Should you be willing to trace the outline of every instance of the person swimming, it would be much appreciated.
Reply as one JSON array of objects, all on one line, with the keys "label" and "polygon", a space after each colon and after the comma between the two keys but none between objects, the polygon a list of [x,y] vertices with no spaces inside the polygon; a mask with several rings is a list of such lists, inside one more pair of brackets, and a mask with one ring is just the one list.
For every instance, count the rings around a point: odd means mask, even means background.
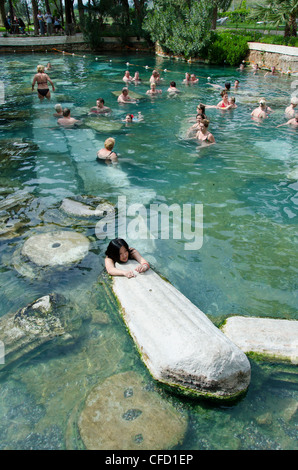
[{"label": "person swimming", "polygon": [[[138,251],[134,248],[129,247],[126,241],[120,238],[116,238],[110,242],[105,253],[106,256],[105,261],[105,267],[108,273],[112,276],[124,276],[128,278],[136,277],[134,271],[138,273],[143,273],[149,270],[150,268],[148,261],[142,257]],[[134,270],[126,271],[117,267],[116,268],[116,263],[120,264],[124,264],[130,259],[135,259],[139,264]]]},{"label": "person swimming", "polygon": [[113,138],[107,138],[104,143],[104,147],[97,152],[97,160],[102,161],[106,163],[114,163],[118,161],[118,157],[116,153],[113,150],[115,143],[115,139]]},{"label": "person swimming", "polygon": [[196,137],[200,142],[205,143],[211,144],[215,143],[215,139],[213,135],[208,131],[209,121],[210,120],[204,119],[199,123],[199,130],[196,135]]}]

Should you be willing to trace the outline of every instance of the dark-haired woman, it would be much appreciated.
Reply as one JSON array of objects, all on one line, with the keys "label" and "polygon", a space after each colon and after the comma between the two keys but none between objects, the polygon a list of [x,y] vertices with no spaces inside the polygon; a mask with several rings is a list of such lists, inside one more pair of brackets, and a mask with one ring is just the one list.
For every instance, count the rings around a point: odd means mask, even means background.
[{"label": "dark-haired woman", "polygon": [[126,263],[130,259],[135,259],[140,264],[135,268],[135,272],[142,273],[150,269],[149,263],[144,259],[136,249],[129,247],[125,240],[117,238],[110,242],[106,251],[105,266],[108,273],[113,276],[125,276],[128,278],[134,277],[135,275],[133,271],[126,271],[115,267],[115,263]]}]

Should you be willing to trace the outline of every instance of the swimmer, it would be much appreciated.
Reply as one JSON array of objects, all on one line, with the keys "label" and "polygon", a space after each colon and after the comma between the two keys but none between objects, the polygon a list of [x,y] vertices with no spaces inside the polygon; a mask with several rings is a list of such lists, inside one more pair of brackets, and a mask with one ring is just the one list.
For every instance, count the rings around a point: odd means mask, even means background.
[{"label": "swimmer", "polygon": [[285,113],[287,117],[292,118],[293,118],[296,112],[295,113],[295,109],[298,104],[298,99],[297,97],[293,97],[291,100],[290,106],[289,106],[285,109]]},{"label": "swimmer", "polygon": [[151,83],[150,88],[151,89],[147,90],[146,94],[149,95],[156,95],[162,93],[162,90],[160,89],[156,89],[156,83],[152,82],[154,83]]},{"label": "swimmer", "polygon": [[263,99],[262,98],[259,102],[259,107],[254,109],[251,114],[251,117],[254,119],[263,119],[268,117],[266,111],[266,101]]},{"label": "swimmer", "polygon": [[200,81],[198,80],[200,79],[196,78],[195,74],[191,74],[190,78],[190,82],[192,83],[196,83]]},{"label": "swimmer", "polygon": [[139,71],[135,72],[135,74],[132,80],[136,84],[141,82],[141,80],[139,76],[139,72],[137,72]]},{"label": "swimmer", "polygon": [[243,71],[245,67],[245,64],[243,63],[241,63],[239,67],[240,68],[235,69],[238,70]]},{"label": "swimmer", "polygon": [[206,109],[212,108],[221,109],[228,108],[230,104],[230,103],[227,92],[226,90],[222,90],[220,94],[222,96],[222,100],[216,105],[204,105]]},{"label": "swimmer", "polygon": [[111,109],[108,107],[104,106],[104,99],[102,98],[98,98],[96,101],[96,106],[92,107],[89,112],[89,113],[94,114],[92,113],[99,114],[106,114],[111,112]]},{"label": "swimmer", "polygon": [[196,137],[200,142],[205,143],[211,144],[215,143],[215,139],[213,135],[208,131],[209,122],[207,119],[203,119],[199,125],[199,131],[197,132]]},{"label": "swimmer", "polygon": [[289,120],[285,123],[279,125],[276,127],[280,127],[286,125],[290,125],[296,127],[298,127],[298,113],[296,113],[294,117],[295,118],[293,118]]},{"label": "swimmer", "polygon": [[237,90],[238,90],[239,86],[239,81],[237,78],[234,83],[234,89]]},{"label": "swimmer", "polygon": [[159,72],[158,72],[155,70],[153,70],[152,74],[149,80],[150,84],[153,83],[159,84],[161,79],[160,76]]},{"label": "swimmer", "polygon": [[[134,271],[138,273],[143,273],[149,270],[150,266],[148,262],[144,259],[136,249],[129,247],[125,240],[117,238],[110,242],[108,246],[106,251],[105,266],[108,273],[112,276],[124,276],[128,278],[136,277]],[[134,259],[140,264],[132,271],[126,271],[122,269],[116,268],[115,263],[126,263],[130,259]]]},{"label": "swimmer", "polygon": [[190,73],[186,72],[185,75],[185,79],[184,77],[183,83],[188,84],[189,84],[191,80],[191,76]]},{"label": "swimmer", "polygon": [[97,153],[97,160],[101,161],[105,161],[107,163],[114,163],[118,161],[118,157],[116,153],[113,150],[115,143],[115,139],[113,138],[109,138],[105,140],[104,144],[104,148],[100,149]]},{"label": "swimmer", "polygon": [[133,122],[134,115],[132,114],[127,114],[124,120],[124,122],[129,123],[129,122]]},{"label": "swimmer", "polygon": [[258,64],[253,64],[252,68],[254,73],[255,74],[259,69],[259,68]]},{"label": "swimmer", "polygon": [[124,75],[123,80],[124,81],[127,83],[131,82],[133,79],[133,77],[131,76],[129,71],[127,70]]},{"label": "swimmer", "polygon": [[46,97],[49,101],[51,97],[51,95],[48,86],[48,81],[52,86],[53,91],[55,91],[55,88],[53,83],[49,76],[45,73],[44,74],[45,67],[42,65],[38,65],[37,68],[37,74],[34,76],[32,84],[32,92],[34,89],[35,84],[37,81],[37,88],[38,96],[41,102]]},{"label": "swimmer", "polygon": [[65,108],[63,111],[63,117],[59,118],[57,122],[59,125],[67,127],[70,127],[76,124],[81,124],[82,122],[70,116],[70,110],[69,108]]},{"label": "swimmer", "polygon": [[235,109],[237,108],[237,106],[235,102],[235,97],[231,97],[229,101],[229,104],[226,106],[225,107],[221,107],[222,110],[226,110]]},{"label": "swimmer", "polygon": [[134,100],[129,96],[128,92],[128,88],[124,87],[122,90],[122,92],[117,99],[118,103],[136,103],[136,100]]},{"label": "swimmer", "polygon": [[192,138],[196,137],[197,132],[200,130],[200,124],[205,118],[206,120],[206,116],[203,114],[198,113],[196,117],[196,123],[190,127],[186,133],[186,138]]},{"label": "swimmer", "polygon": [[[221,93],[224,92],[228,93],[230,90],[231,84],[230,82],[226,82],[225,84],[225,88],[223,89]],[[214,88],[219,88],[220,90],[221,86],[220,85],[214,84],[209,84]]]},{"label": "swimmer", "polygon": [[55,112],[53,116],[56,117],[62,117],[63,115],[63,110],[61,104],[56,104],[55,106],[56,114]]},{"label": "swimmer", "polygon": [[168,92],[176,93],[180,93],[180,89],[179,91],[176,87],[176,84],[173,80],[171,83],[170,81],[170,86],[167,91]]},{"label": "swimmer", "polygon": [[45,68],[46,71],[47,69],[47,71],[52,69],[51,63],[49,61],[47,65]]},{"label": "swimmer", "polygon": [[267,72],[264,76],[265,77],[269,75],[274,76],[278,75],[277,74],[276,68],[273,66],[271,68],[271,72]]}]

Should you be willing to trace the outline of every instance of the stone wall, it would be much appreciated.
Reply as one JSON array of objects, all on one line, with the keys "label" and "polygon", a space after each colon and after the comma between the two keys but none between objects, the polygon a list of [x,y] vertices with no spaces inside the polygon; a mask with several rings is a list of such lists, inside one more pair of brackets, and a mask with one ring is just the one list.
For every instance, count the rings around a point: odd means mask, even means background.
[{"label": "stone wall", "polygon": [[249,46],[250,52],[246,60],[252,64],[257,64],[262,67],[270,69],[274,65],[278,71],[285,73],[288,73],[289,71],[293,74],[298,74],[298,47],[292,47],[284,46],[249,42]]},{"label": "stone wall", "polygon": [[[35,52],[42,52],[56,50],[62,50],[69,53],[81,51],[84,52],[92,52],[90,45],[85,40],[82,34],[77,34],[73,36],[68,36],[32,37],[28,36],[22,37],[13,36],[7,37],[0,37],[0,53],[9,53],[14,52],[18,53]],[[126,45],[122,44],[121,38],[115,37],[104,37],[102,44],[99,50],[104,51],[124,51],[128,50],[137,51],[149,51],[151,50],[144,39],[135,37],[129,37]]]}]

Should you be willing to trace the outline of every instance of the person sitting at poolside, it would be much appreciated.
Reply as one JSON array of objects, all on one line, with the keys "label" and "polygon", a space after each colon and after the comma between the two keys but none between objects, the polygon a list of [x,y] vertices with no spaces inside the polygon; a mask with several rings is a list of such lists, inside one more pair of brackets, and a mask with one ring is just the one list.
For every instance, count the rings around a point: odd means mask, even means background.
[{"label": "person sitting at poolside", "polygon": [[115,163],[118,161],[118,157],[116,153],[113,150],[115,143],[115,139],[113,138],[107,138],[104,143],[104,148],[100,149],[97,153],[97,160],[101,161],[105,161],[107,163]]},{"label": "person sitting at poolside", "polygon": [[211,144],[215,143],[215,139],[213,135],[208,131],[209,121],[210,120],[204,119],[199,123],[199,130],[196,135],[196,138],[201,142],[205,144]]},{"label": "person sitting at poolside", "polygon": [[129,95],[128,88],[124,87],[122,90],[122,92],[117,99],[118,103],[136,103],[136,100],[133,100]]},{"label": "person sitting at poolside", "polygon": [[285,113],[287,117],[292,118],[293,118],[296,112],[295,109],[298,104],[298,98],[296,97],[292,97],[290,104],[290,106],[289,106],[285,109]]},{"label": "person sitting at poolside", "polygon": [[170,82],[170,86],[167,91],[167,92],[176,93],[180,93],[180,89],[179,91],[176,87],[176,83],[173,81]]},{"label": "person sitting at poolside", "polygon": [[54,117],[62,117],[63,115],[63,110],[61,104],[56,104],[55,107],[56,113],[54,113]]},{"label": "person sitting at poolside", "polygon": [[263,99],[262,98],[259,102],[259,107],[256,108],[252,111],[251,116],[254,119],[262,119],[267,118],[266,107],[266,101]]},{"label": "person sitting at poolside", "polygon": [[129,71],[127,70],[124,75],[123,80],[124,81],[127,83],[131,82],[133,79],[133,77],[131,76]]},{"label": "person sitting at poolside", "polygon": [[89,113],[102,114],[107,114],[111,112],[111,109],[108,107],[104,106],[104,99],[102,98],[98,98],[96,101],[96,106],[92,107],[89,112]]},{"label": "person sitting at poolside", "polygon": [[[148,262],[142,257],[138,251],[134,248],[129,247],[126,241],[120,238],[116,238],[110,242],[105,253],[106,254],[105,263],[105,267],[108,273],[112,276],[124,276],[128,278],[136,277],[134,271],[138,273],[143,273],[149,270],[150,266]],[[126,271],[115,266],[117,262],[122,264],[126,263],[130,259],[134,259],[139,263],[134,270]]]},{"label": "person sitting at poolside", "polygon": [[71,117],[70,115],[70,111],[71,112],[69,108],[65,108],[63,111],[63,117],[59,118],[57,122],[58,122],[59,125],[66,127],[71,127],[76,124],[80,124],[83,122],[81,121]]},{"label": "person sitting at poolside", "polygon": [[286,125],[291,125],[295,127],[298,127],[298,113],[296,113],[293,118],[289,120],[285,123],[279,125],[276,127],[280,127]]},{"label": "person sitting at poolside", "polygon": [[162,90],[160,89],[156,89],[156,83],[152,82],[150,86],[150,88],[151,89],[147,90],[146,94],[151,95],[156,95],[162,93]]}]

